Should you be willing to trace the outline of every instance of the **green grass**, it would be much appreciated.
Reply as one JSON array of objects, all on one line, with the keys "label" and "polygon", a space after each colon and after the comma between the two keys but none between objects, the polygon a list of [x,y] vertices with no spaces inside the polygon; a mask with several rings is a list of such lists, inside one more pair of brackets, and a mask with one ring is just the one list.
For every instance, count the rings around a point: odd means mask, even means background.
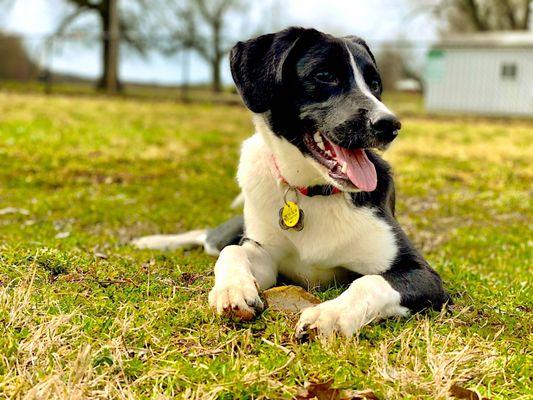
[{"label": "green grass", "polygon": [[[124,83],[121,91],[112,97],[149,101],[159,100],[172,101],[209,102],[213,103],[240,104],[240,99],[233,85],[225,87],[222,92],[213,92],[209,86],[200,84],[191,85],[186,91],[180,86],[162,86],[150,84]],[[24,81],[4,80],[0,79],[0,88],[5,91],[29,94],[48,94],[83,97],[109,96],[103,90],[97,89],[94,82],[87,81],[73,82],[52,81],[51,83],[47,83],[39,81]],[[420,97],[415,95],[406,97],[411,100],[408,107],[411,109],[421,105]]]},{"label": "green grass", "polygon": [[[213,282],[213,258],[196,251],[162,253],[136,250],[127,244],[132,237],[160,232],[173,232],[214,225],[234,215],[228,206],[238,191],[234,178],[240,141],[253,131],[248,113],[237,107],[179,104],[118,99],[62,97],[0,92],[0,227],[0,398],[9,398],[290,398],[307,382],[324,382],[334,378],[334,387],[373,391],[381,399],[447,399],[451,384],[459,384],[492,399],[530,399],[533,330],[531,284],[531,203],[533,122],[405,117],[401,138],[387,155],[396,171],[400,221],[434,267],[440,272],[457,303],[452,314],[433,313],[367,326],[356,339],[336,339],[300,344],[294,340],[293,329],[297,317],[268,311],[251,323],[234,323],[216,318],[207,306],[207,293]],[[319,295],[329,299],[340,290],[330,290]]]}]

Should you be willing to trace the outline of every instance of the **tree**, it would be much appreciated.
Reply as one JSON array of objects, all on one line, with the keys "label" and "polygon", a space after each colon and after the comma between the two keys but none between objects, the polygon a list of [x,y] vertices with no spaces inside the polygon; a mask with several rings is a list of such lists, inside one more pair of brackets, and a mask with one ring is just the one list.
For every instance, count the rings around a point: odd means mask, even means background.
[{"label": "tree", "polygon": [[421,0],[414,0],[420,10],[429,10],[438,18],[445,21],[444,32],[494,31],[505,30],[528,30],[531,26],[531,0]]},{"label": "tree", "polygon": [[[102,48],[101,60],[102,64],[102,75],[98,82],[98,87],[106,90],[110,92],[114,92],[120,89],[121,85],[118,74],[119,62],[119,43],[123,41],[138,52],[143,53],[145,46],[145,42],[140,40],[138,35],[142,18],[139,14],[138,10],[127,9],[123,7],[119,8],[119,0],[66,0],[70,5],[74,6],[73,11],[66,16],[58,27],[56,34],[59,36],[65,33],[72,24],[81,16],[89,12],[97,14],[100,23],[99,32],[99,38]],[[144,4],[142,0],[138,0],[138,4],[143,8]]]},{"label": "tree", "polygon": [[404,70],[405,72],[405,62],[401,52],[390,43],[384,43],[381,47],[376,56],[378,66],[384,90],[389,91],[395,90],[396,84],[397,82],[405,77]]},{"label": "tree", "polygon": [[376,59],[384,90],[389,91],[397,90],[397,84],[400,80],[409,79],[418,82],[420,88],[423,88],[423,65],[418,62],[416,55],[412,53],[413,43],[403,39],[400,39],[394,42],[385,42],[380,45],[376,54]]},{"label": "tree", "polygon": [[194,50],[210,65],[213,91],[219,92],[222,90],[221,71],[221,62],[236,40],[229,37],[226,30],[227,26],[227,17],[232,12],[240,12],[244,10],[241,0],[176,0],[168,2],[174,11],[177,22],[171,21],[173,44],[165,50],[172,52],[187,49]]}]

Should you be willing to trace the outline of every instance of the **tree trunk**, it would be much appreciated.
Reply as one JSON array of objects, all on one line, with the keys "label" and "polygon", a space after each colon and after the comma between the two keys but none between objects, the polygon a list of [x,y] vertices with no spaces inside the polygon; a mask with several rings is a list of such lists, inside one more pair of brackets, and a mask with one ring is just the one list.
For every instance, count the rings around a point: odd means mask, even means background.
[{"label": "tree trunk", "polygon": [[533,4],[529,4],[531,0],[525,0],[525,10],[524,8],[525,13],[524,17],[523,26],[522,25],[523,30],[528,30],[532,27],[530,26],[531,22],[531,13],[533,6]]},{"label": "tree trunk", "polygon": [[118,59],[119,37],[118,15],[117,4],[118,0],[107,0],[104,5],[100,14],[102,26],[102,57],[101,59],[103,72],[97,87],[105,90],[110,93],[116,93],[121,87],[118,77]]},{"label": "tree trunk", "polygon": [[213,22],[212,30],[213,28],[213,57],[211,61],[212,75],[212,81],[213,91],[218,93],[222,91],[221,77],[221,73],[220,66],[222,57],[221,44],[221,20],[216,18]]},{"label": "tree trunk", "polygon": [[220,67],[221,61],[219,57],[215,57],[211,64],[212,72],[212,83],[213,91],[218,93],[222,91],[221,74],[221,69]]},{"label": "tree trunk", "polygon": [[486,22],[481,15],[482,13],[475,0],[464,0],[463,5],[463,9],[468,15],[470,20],[474,26],[476,31],[485,31],[489,30]]}]

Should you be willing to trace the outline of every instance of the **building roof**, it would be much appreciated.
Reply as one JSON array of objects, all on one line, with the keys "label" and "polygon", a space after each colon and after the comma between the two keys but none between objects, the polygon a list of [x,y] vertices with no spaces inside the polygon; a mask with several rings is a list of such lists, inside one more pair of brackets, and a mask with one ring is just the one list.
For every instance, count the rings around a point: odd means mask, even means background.
[{"label": "building roof", "polygon": [[450,35],[434,45],[433,49],[470,48],[523,48],[533,49],[533,31],[496,31],[492,32],[486,32],[463,34]]}]

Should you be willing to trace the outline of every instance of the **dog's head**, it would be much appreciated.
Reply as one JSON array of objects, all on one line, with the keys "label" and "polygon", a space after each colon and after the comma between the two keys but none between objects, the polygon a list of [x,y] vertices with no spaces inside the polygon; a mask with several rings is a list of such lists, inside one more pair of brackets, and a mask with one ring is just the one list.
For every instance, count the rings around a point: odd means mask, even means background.
[{"label": "dog's head", "polygon": [[264,35],[235,45],[230,54],[231,69],[234,80],[246,106],[254,113],[262,114],[273,133],[291,143],[316,166],[327,181],[343,190],[356,190],[371,191],[375,189],[377,180],[375,168],[365,153],[365,149],[375,148],[384,149],[396,137],[401,125],[397,118],[381,101],[382,85],[374,57],[364,40],[354,36],[339,38],[312,29],[289,28],[277,33]]}]

